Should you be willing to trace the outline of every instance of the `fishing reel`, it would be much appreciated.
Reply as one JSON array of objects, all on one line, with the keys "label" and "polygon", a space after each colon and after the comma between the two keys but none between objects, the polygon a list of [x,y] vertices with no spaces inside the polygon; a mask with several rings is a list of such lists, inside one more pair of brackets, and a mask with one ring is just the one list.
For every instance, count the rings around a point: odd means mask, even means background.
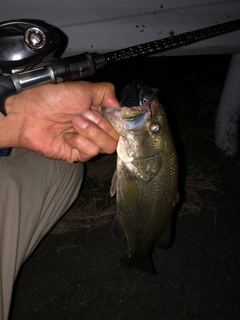
[{"label": "fishing reel", "polygon": [[44,58],[47,60],[51,59],[61,46],[65,46],[67,37],[57,29],[49,25],[42,21],[32,20],[17,20],[0,23],[0,74],[10,74],[30,70],[42,62]]},{"label": "fishing reel", "polygon": [[96,69],[106,65],[104,55],[95,55],[93,59],[92,54],[86,53],[62,59],[58,58],[66,47],[67,41],[67,37],[60,30],[41,21],[35,20],[18,20],[16,21],[10,21],[0,24],[0,95],[1,99],[0,104],[0,112],[6,115],[4,104],[6,99],[10,96],[18,93],[25,89],[38,85],[46,83],[57,83],[65,81],[71,81],[80,79],[94,74]]}]

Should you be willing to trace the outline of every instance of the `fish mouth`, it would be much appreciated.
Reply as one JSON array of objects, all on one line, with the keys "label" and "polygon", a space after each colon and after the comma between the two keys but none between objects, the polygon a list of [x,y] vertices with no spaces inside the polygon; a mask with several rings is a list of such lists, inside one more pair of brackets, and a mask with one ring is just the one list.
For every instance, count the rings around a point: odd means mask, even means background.
[{"label": "fish mouth", "polygon": [[149,105],[145,105],[134,107],[130,107],[110,108],[102,107],[101,109],[104,116],[113,126],[117,131],[119,134],[123,134],[125,130],[140,130],[144,126],[151,115],[151,109]]}]

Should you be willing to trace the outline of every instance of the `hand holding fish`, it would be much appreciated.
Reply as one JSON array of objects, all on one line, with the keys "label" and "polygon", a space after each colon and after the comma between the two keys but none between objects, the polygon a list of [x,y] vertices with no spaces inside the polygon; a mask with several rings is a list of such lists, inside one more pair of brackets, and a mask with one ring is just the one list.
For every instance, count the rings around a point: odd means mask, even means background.
[{"label": "hand holding fish", "polygon": [[66,160],[67,162],[86,161],[93,157],[99,153],[111,153],[115,151],[118,138],[118,134],[106,119],[99,112],[101,104],[111,108],[119,105],[115,96],[114,87],[109,83],[91,83],[82,81],[80,82],[63,83],[56,85],[50,84],[30,89],[7,99],[6,103],[7,117],[1,116],[1,128],[0,147],[21,147],[32,151],[48,158]]}]

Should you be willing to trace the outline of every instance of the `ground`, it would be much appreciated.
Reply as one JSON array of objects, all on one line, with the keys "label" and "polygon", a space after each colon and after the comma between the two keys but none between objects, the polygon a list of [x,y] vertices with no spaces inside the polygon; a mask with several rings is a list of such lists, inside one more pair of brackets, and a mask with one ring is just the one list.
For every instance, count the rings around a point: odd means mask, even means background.
[{"label": "ground", "polygon": [[126,248],[126,243],[115,240],[111,235],[111,222],[115,212],[115,200],[109,196],[110,181],[115,167],[116,154],[97,157],[87,163],[86,180],[79,198],[70,210],[44,239],[22,268],[15,286],[11,316],[11,320],[71,319],[96,320],[149,320],[203,320],[240,320],[240,198],[239,194],[240,176],[239,153],[232,160],[214,147],[214,122],[225,75],[230,56],[220,57],[195,57],[142,59],[101,71],[92,81],[112,81],[116,86],[117,94],[127,84],[136,79],[143,80],[148,85],[162,88],[162,104],[169,109],[169,117],[177,130],[173,131],[179,155],[180,179],[179,187],[182,201],[177,217],[175,240],[171,248],[164,250],[154,249],[153,259],[157,272],[156,276],[134,269],[127,269],[118,266],[119,259]]}]

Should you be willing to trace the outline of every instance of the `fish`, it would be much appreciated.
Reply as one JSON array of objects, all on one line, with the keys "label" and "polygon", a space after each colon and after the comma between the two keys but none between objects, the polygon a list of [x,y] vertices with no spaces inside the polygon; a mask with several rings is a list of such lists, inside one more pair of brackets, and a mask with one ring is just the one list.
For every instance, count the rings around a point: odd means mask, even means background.
[{"label": "fish", "polygon": [[156,88],[146,87],[142,81],[135,81],[123,89],[120,101],[120,108],[102,108],[103,115],[109,121],[119,134],[119,139],[117,147],[117,159],[116,170],[113,177],[110,192],[111,196],[116,195],[116,216],[112,228],[112,234],[118,239],[127,241],[127,251],[120,260],[120,265],[137,268],[156,275],[156,269],[152,260],[152,252],[155,246],[168,249],[171,241],[171,222],[175,206],[178,201],[178,163],[175,145],[165,111],[159,100],[159,93]]}]

